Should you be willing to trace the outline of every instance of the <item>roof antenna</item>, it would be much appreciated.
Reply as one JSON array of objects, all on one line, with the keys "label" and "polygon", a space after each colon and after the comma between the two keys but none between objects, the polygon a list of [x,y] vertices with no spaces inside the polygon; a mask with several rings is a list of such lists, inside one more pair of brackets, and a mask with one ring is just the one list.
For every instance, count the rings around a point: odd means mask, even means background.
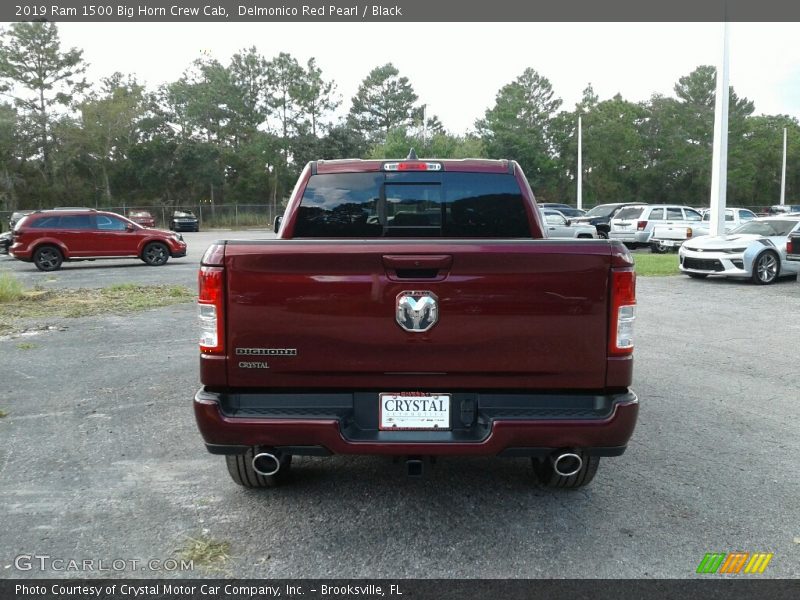
[{"label": "roof antenna", "polygon": [[418,157],[414,149],[412,147],[407,157],[407,160],[418,160]]}]

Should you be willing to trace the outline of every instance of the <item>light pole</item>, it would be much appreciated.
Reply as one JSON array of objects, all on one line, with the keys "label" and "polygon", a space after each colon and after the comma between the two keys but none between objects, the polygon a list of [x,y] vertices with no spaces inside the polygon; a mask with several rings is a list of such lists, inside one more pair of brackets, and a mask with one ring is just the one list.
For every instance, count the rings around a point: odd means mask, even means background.
[{"label": "light pole", "polygon": [[582,176],[583,172],[582,165],[582,120],[580,114],[578,117],[578,142],[577,175],[577,208],[582,210]]},{"label": "light pole", "polygon": [[780,201],[780,205],[785,205],[785,194],[786,172],[787,148],[787,128],[784,128],[783,133],[783,150],[782,169],[781,184]]},{"label": "light pole", "polygon": [[714,236],[724,233],[724,218],[726,203],[727,173],[728,112],[729,106],[729,46],[728,23],[725,20],[723,32],[723,50],[720,65],[717,67],[713,150],[712,155],[712,174],[710,200],[710,235]]}]

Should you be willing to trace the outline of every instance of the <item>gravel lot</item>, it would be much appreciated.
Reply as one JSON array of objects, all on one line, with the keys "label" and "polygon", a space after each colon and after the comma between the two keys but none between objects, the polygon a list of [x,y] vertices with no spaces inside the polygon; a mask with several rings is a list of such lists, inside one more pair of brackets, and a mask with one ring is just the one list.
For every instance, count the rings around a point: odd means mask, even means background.
[{"label": "gravel lot", "polygon": [[[745,283],[668,277],[640,279],[635,385],[642,402],[639,425],[626,455],[604,461],[592,486],[576,492],[553,492],[536,487],[525,459],[441,459],[420,481],[405,478],[402,464],[375,457],[307,458],[296,462],[292,486],[253,493],[230,482],[222,458],[207,454],[194,424],[190,401],[198,383],[194,306],[180,305],[133,315],[59,321],[68,329],[1,341],[0,408],[8,413],[0,422],[0,503],[3,507],[0,578],[42,576],[38,570],[19,572],[13,568],[14,555],[38,553],[66,559],[166,559],[191,536],[230,542],[232,558],[222,574],[243,577],[666,577],[692,577],[705,552],[775,552],[764,577],[800,577],[800,497],[796,343],[800,333],[800,285],[791,280],[764,288]],[[77,287],[121,282],[194,283],[196,265],[207,244],[227,233],[188,234],[190,256],[153,269],[129,261],[68,264],[52,283],[32,266],[0,258],[0,269],[15,271],[25,283]],[[178,576],[221,575],[198,568]],[[45,576],[86,576],[50,571]],[[161,573],[137,571],[135,576],[152,577]]]}]

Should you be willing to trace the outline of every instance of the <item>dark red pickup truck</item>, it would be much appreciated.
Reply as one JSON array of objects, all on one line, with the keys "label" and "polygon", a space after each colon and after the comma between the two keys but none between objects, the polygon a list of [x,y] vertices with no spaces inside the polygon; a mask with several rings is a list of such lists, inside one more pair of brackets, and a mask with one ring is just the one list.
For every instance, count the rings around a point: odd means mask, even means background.
[{"label": "dark red pickup truck", "polygon": [[210,453],[224,454],[233,480],[246,487],[268,487],[280,482],[289,469],[292,455],[377,454],[406,457],[409,475],[420,475],[425,458],[446,455],[487,455],[532,458],[534,471],[543,485],[570,488],[584,485],[593,479],[600,457],[622,455],[633,431],[638,413],[638,397],[631,391],[635,278],[632,257],[620,242],[604,240],[549,240],[543,230],[542,219],[521,167],[507,160],[317,161],[306,166],[293,192],[276,240],[215,242],[206,252],[199,275],[200,371],[203,386],[193,401],[197,423]]}]

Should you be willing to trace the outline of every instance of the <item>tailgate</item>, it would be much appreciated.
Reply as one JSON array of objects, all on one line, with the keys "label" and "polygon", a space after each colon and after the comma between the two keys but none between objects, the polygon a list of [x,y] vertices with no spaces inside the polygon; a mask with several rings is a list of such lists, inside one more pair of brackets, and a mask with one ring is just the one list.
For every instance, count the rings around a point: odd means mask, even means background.
[{"label": "tailgate", "polygon": [[663,225],[654,227],[653,232],[651,236],[651,240],[685,240],[689,238],[689,228],[685,226],[677,226]]},{"label": "tailgate", "polygon": [[[610,245],[606,241],[559,242],[551,240],[400,242],[276,240],[261,242],[227,242],[225,258],[226,286],[226,341],[229,385],[239,387],[411,390],[437,388],[449,390],[472,388],[603,389],[606,369]],[[409,319],[414,308],[423,309],[422,296],[431,298],[437,321],[424,331],[407,331],[398,322],[398,312]],[[424,311],[419,329],[428,327],[431,313]]]}]

